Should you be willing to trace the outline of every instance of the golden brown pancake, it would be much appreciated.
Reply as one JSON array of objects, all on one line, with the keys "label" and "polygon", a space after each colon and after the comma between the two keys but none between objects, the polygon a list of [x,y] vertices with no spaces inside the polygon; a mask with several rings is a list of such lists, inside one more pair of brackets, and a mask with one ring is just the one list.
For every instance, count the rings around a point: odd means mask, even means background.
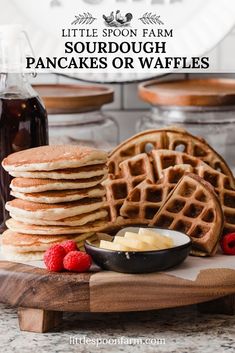
[{"label": "golden brown pancake", "polygon": [[50,204],[36,203],[19,199],[15,199],[6,203],[6,208],[11,214],[28,218],[37,219],[57,220],[82,214],[96,210],[101,208],[105,205],[105,201],[101,198],[86,198],[78,201],[67,202],[56,204]]},{"label": "golden brown pancake", "polygon": [[14,232],[7,230],[2,234],[1,241],[1,250],[2,254],[7,260],[14,261],[23,261],[42,260],[44,252],[53,245],[58,244],[66,240],[72,240],[76,242],[79,249],[83,246],[86,239],[92,241],[96,239],[96,235],[92,232],[84,234],[77,235],[55,236],[49,236],[31,235]]},{"label": "golden brown pancake", "polygon": [[99,209],[94,211],[79,215],[58,220],[48,220],[31,218],[27,218],[10,213],[10,216],[17,221],[22,222],[26,224],[37,225],[58,226],[65,226],[74,227],[87,225],[94,222],[94,221],[107,219],[106,218],[108,214],[107,210],[103,209]]},{"label": "golden brown pancake", "polygon": [[97,232],[103,229],[106,223],[108,223],[104,220],[101,220],[87,223],[83,226],[58,226],[36,225],[28,224],[18,221],[17,221],[12,218],[10,218],[10,219],[6,221],[6,226],[13,232],[35,235],[53,235],[80,234],[90,232]]},{"label": "golden brown pancake", "polygon": [[97,150],[93,148],[83,146],[69,145],[51,145],[49,146],[43,146],[30,149],[14,153],[5,158],[2,163],[3,166],[6,171],[38,171],[42,170],[46,171],[67,168],[76,168],[82,166],[96,164],[104,164],[107,159],[107,153],[103,151]]},{"label": "golden brown pancake", "polygon": [[63,190],[82,189],[89,188],[97,185],[101,183],[104,177],[99,175],[98,177],[94,177],[86,179],[68,180],[62,180],[44,179],[22,178],[15,178],[11,181],[10,188],[14,191],[27,193],[31,193],[57,190]]},{"label": "golden brown pancake", "polygon": [[65,179],[69,179],[73,180],[80,179],[86,179],[94,177],[107,175],[108,171],[107,167],[103,164],[99,164],[95,165],[92,165],[75,168],[60,169],[51,171],[9,171],[9,175],[16,177],[28,178],[45,179],[59,179],[57,180]]},{"label": "golden brown pancake", "polygon": [[48,191],[35,193],[24,193],[15,191],[11,191],[11,195],[17,198],[28,201],[39,203],[48,203],[50,204],[55,203],[68,202],[80,200],[86,198],[92,198],[103,197],[105,194],[105,190],[101,185],[97,185],[97,186],[85,189],[69,190]]}]

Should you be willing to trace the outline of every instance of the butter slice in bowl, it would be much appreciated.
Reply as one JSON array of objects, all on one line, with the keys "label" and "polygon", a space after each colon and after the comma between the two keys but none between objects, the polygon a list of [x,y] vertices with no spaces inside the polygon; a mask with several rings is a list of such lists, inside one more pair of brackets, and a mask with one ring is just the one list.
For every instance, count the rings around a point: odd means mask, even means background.
[{"label": "butter slice in bowl", "polygon": [[138,232],[139,233],[128,231],[125,232],[124,236],[118,235],[119,233],[114,237],[114,239],[110,244],[105,241],[101,240],[100,244],[100,248],[108,249],[112,250],[129,251],[150,251],[167,249],[172,247],[174,243],[172,238],[158,233],[152,230],[145,228],[140,228]]},{"label": "butter slice in bowl", "polygon": [[99,236],[100,244],[94,244],[86,241],[85,246],[87,253],[91,255],[95,263],[103,269],[119,272],[128,273],[144,273],[162,271],[181,263],[188,255],[191,249],[191,241],[189,237],[183,233],[171,230],[167,230],[154,228],[149,228],[129,227],[121,230],[113,237],[106,235],[105,237]]}]

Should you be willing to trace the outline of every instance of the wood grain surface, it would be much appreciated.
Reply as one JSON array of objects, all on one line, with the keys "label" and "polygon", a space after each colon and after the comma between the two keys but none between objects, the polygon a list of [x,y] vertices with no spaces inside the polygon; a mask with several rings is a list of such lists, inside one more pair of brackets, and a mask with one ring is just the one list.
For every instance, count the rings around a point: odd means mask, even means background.
[{"label": "wood grain surface", "polygon": [[116,312],[127,311],[136,311],[158,309],[182,306],[204,302],[235,293],[235,271],[227,269],[216,269],[214,270],[205,270],[200,273],[196,281],[190,281],[161,273],[157,273],[141,275],[134,275],[122,274],[111,272],[101,272],[93,275],[90,279],[90,311],[95,312],[107,312],[112,311]]},{"label": "wood grain surface", "polygon": [[31,332],[42,333],[47,332],[59,325],[62,321],[62,317],[63,313],[62,312],[54,311],[47,311],[42,309],[20,308],[18,310],[18,316],[19,326],[21,331],[26,331]]},{"label": "wood grain surface", "polygon": [[219,106],[234,105],[235,95],[235,79],[217,78],[201,78],[199,79],[189,79],[173,80],[160,82],[157,80],[148,81],[139,85],[138,88],[139,97],[143,100],[153,105],[176,106]]},{"label": "wood grain surface", "polygon": [[26,265],[4,261],[0,261],[0,301],[13,306],[27,308],[43,309],[49,311],[108,312],[139,311],[182,306],[205,302],[229,295],[235,294],[235,271],[228,269],[221,269],[205,270],[201,271],[196,281],[190,281],[161,273],[157,273],[140,275],[134,275],[103,271],[95,273],[85,273],[81,274],[64,272],[65,273],[51,273],[44,269],[41,269]]},{"label": "wood grain surface", "polygon": [[8,304],[12,306],[33,308],[49,310],[68,311],[89,311],[89,279],[91,275],[90,273],[75,274],[76,273],[51,273],[46,270],[26,265],[2,261],[0,263],[0,302]]},{"label": "wood grain surface", "polygon": [[43,85],[35,85],[33,86],[43,100],[48,113],[51,114],[68,114],[86,112],[97,110],[101,108],[103,104],[111,103],[114,97],[114,93],[112,89],[106,86],[100,85],[89,85],[67,84],[45,84]]}]

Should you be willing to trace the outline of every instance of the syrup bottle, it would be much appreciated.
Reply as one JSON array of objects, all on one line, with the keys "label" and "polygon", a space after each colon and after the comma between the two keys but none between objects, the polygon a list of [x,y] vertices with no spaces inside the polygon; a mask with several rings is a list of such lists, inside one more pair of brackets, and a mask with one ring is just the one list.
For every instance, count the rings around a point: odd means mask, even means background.
[{"label": "syrup bottle", "polygon": [[[14,25],[8,26],[0,26],[0,162],[11,153],[30,148],[48,144],[48,127],[47,114],[44,106],[42,102],[27,80],[27,76],[24,72],[24,62],[26,55],[27,47],[31,49],[30,43],[26,34],[20,26]],[[9,186],[12,179],[6,171],[0,165],[0,233],[5,229],[5,222],[9,216],[5,208],[5,202],[11,199]]]}]

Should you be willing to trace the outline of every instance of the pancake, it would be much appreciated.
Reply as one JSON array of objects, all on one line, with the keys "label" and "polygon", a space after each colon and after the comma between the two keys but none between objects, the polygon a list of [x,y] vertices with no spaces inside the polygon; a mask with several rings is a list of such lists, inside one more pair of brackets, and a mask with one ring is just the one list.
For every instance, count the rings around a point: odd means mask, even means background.
[{"label": "pancake", "polygon": [[36,203],[19,199],[15,199],[6,203],[6,208],[12,215],[21,216],[26,218],[37,219],[53,220],[57,220],[82,214],[96,210],[101,208],[105,205],[105,201],[101,198],[94,198],[90,199],[86,198],[78,201],[68,202],[57,204],[50,204]]},{"label": "pancake", "polygon": [[104,176],[95,177],[86,179],[68,180],[39,179],[27,178],[14,178],[11,182],[10,187],[13,191],[27,193],[32,193],[48,191],[61,190],[85,189],[95,186],[99,184],[104,180]]},{"label": "pancake", "polygon": [[43,258],[44,252],[30,252],[20,253],[16,251],[12,250],[12,248],[7,246],[3,246],[1,250],[1,253],[5,260],[9,261],[18,262],[22,262],[39,261],[43,260]]},{"label": "pancake", "polygon": [[105,191],[103,187],[100,185],[94,187],[85,189],[66,190],[54,191],[49,191],[34,193],[23,193],[15,191],[11,191],[10,194],[16,198],[17,198],[28,201],[39,203],[50,203],[48,204],[56,203],[76,201],[81,199],[88,198],[94,198],[101,197],[105,195]]},{"label": "pancake", "polygon": [[9,174],[14,177],[30,178],[43,179],[60,179],[58,180],[64,179],[68,179],[72,180],[77,179],[86,179],[99,176],[103,176],[107,175],[108,171],[107,167],[103,164],[100,164],[96,165],[91,165],[82,167],[74,168],[61,169],[54,171],[9,171]]},{"label": "pancake", "polygon": [[13,232],[35,235],[41,235],[45,236],[50,235],[57,235],[76,234],[80,234],[90,232],[95,232],[99,231],[103,229],[106,223],[104,220],[99,221],[91,222],[83,226],[72,227],[66,226],[52,226],[34,225],[28,224],[18,221],[17,221],[12,218],[6,221],[6,226]]},{"label": "pancake", "polygon": [[23,261],[42,260],[44,252],[53,245],[58,244],[63,241],[68,240],[72,240],[76,242],[79,249],[84,246],[84,242],[87,238],[90,241],[94,241],[98,236],[94,233],[90,233],[79,235],[55,236],[47,236],[31,235],[13,232],[11,230],[7,230],[2,234],[1,241],[1,252],[5,259],[12,261]]},{"label": "pancake", "polygon": [[39,219],[32,218],[27,218],[19,216],[13,215],[15,214],[10,213],[10,216],[17,221],[22,222],[26,224],[39,225],[60,226],[66,226],[73,227],[86,225],[97,220],[105,219],[107,217],[108,213],[106,210],[102,209],[103,210],[98,210],[88,213],[71,217],[69,217],[59,220],[52,220],[54,221]]},{"label": "pancake", "polygon": [[83,146],[69,145],[51,145],[49,146],[43,146],[25,150],[14,153],[5,158],[2,163],[3,168],[8,172],[13,171],[45,171],[62,169],[67,168],[75,168],[87,165],[103,164],[106,163],[107,157],[107,153],[103,151],[97,150],[93,148]]}]

